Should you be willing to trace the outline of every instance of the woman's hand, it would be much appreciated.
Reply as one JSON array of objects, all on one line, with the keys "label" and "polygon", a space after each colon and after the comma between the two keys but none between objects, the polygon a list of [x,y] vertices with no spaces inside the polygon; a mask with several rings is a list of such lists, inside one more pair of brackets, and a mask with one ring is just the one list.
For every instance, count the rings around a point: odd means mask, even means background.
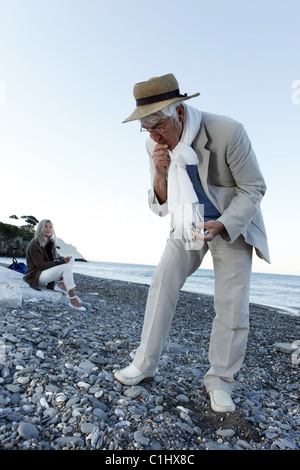
[{"label": "woman's hand", "polygon": [[71,260],[71,256],[67,257],[65,257],[64,260],[65,263],[67,263]]}]

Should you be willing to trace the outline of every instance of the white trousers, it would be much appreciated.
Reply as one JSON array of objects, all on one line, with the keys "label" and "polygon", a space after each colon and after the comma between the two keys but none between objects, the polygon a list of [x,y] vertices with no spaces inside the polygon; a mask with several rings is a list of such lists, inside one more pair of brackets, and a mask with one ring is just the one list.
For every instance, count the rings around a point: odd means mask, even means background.
[{"label": "white trousers", "polygon": [[73,277],[73,271],[74,259],[73,256],[68,263],[61,264],[45,270],[41,272],[39,280],[39,286],[45,286],[49,283],[54,281],[56,283],[63,277],[64,284],[68,292],[69,291],[76,287]]},{"label": "white trousers", "polygon": [[[245,242],[241,235],[234,243],[226,242],[218,235],[213,241],[204,244],[200,250],[186,250],[184,241],[170,238],[167,243],[161,259],[155,271],[149,291],[140,345],[136,352],[133,363],[138,369],[145,373],[153,373],[157,366],[166,340],[168,336],[180,291],[188,276],[198,269],[206,253],[210,250],[213,258],[215,278],[215,293],[214,302],[216,315],[213,322],[209,350],[209,359],[211,367],[204,377],[204,382],[207,392],[217,389],[221,389],[231,393],[234,383],[234,376],[240,368],[244,359],[246,349],[249,327],[249,296],[252,261],[252,247]],[[201,314],[201,300],[198,307]]]}]

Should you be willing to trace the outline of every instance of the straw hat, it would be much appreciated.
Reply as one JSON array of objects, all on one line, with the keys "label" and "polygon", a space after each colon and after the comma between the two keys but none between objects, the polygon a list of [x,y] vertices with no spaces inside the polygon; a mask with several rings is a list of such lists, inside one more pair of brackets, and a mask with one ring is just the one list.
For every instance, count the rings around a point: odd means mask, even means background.
[{"label": "straw hat", "polygon": [[135,120],[141,119],[162,109],[172,103],[187,100],[200,95],[200,93],[197,93],[190,96],[180,94],[178,82],[173,74],[169,74],[159,77],[155,77],[151,78],[147,81],[135,84],[133,91],[134,97],[136,100],[136,108],[132,114],[122,122],[124,123]]}]

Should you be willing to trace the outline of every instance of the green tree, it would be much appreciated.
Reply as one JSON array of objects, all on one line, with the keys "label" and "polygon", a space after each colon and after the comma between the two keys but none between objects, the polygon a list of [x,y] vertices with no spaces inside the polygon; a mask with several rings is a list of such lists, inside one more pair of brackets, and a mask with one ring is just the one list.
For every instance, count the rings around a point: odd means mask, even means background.
[{"label": "green tree", "polygon": [[39,222],[34,216],[30,215],[28,216],[24,215],[20,217],[23,219],[25,219],[25,222],[31,227],[33,227],[39,223]]}]

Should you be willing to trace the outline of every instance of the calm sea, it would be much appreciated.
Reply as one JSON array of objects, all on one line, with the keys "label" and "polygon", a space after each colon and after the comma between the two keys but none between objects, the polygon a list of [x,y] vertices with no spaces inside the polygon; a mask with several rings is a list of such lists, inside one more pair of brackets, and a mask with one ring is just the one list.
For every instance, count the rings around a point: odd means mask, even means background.
[{"label": "calm sea", "polygon": [[[251,282],[250,299],[251,302],[275,307],[289,314],[293,315],[300,316],[300,276],[288,275],[253,273]],[[74,267],[74,272],[96,277],[120,280],[150,285],[155,268],[155,266],[90,261],[88,262],[75,262]],[[191,276],[187,280],[182,290],[200,294],[201,293],[213,295],[214,291],[214,274],[213,270],[205,269],[199,269]],[[3,263],[11,264],[11,258],[0,258]],[[18,260],[25,262],[24,258]]]},{"label": "calm sea", "polygon": [[[292,315],[300,316],[300,276],[254,273],[252,273],[252,277],[250,295],[250,302],[272,306]],[[74,272],[102,278],[114,279],[150,285],[155,268],[155,266],[101,262],[75,262]],[[201,293],[213,295],[214,291],[214,274],[213,270],[205,269],[199,269],[192,275],[187,280],[182,290],[197,293]]]}]

